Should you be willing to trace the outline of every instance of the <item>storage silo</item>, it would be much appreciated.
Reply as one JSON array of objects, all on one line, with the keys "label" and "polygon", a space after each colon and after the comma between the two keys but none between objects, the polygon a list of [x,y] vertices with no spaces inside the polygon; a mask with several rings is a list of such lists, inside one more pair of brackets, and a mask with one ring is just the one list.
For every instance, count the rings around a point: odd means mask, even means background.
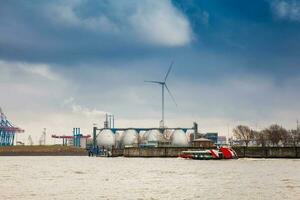
[{"label": "storage silo", "polygon": [[155,130],[151,130],[147,132],[146,138],[149,143],[150,141],[152,142],[156,141],[154,142],[159,142],[163,141],[163,134],[158,130],[157,130],[153,129]]},{"label": "storage silo", "polygon": [[145,143],[146,139],[147,131],[140,131],[139,133],[139,137],[140,143]]},{"label": "storage silo", "polygon": [[111,147],[115,145],[115,136],[113,132],[109,129],[105,129],[103,130],[98,134],[97,139],[97,145],[101,147]]},{"label": "storage silo", "polygon": [[122,144],[122,140],[124,133],[124,131],[117,131],[115,134],[115,143],[116,141],[115,147],[117,148],[121,148]]},{"label": "storage silo", "polygon": [[184,131],[180,129],[176,130],[175,130],[172,135],[171,138],[172,146],[182,146],[180,147],[188,146],[188,140],[186,135]]},{"label": "storage silo", "polygon": [[125,145],[130,145],[137,144],[138,142],[138,135],[137,131],[133,129],[129,129],[128,131],[127,129],[123,135],[122,140],[122,145],[127,146]]}]

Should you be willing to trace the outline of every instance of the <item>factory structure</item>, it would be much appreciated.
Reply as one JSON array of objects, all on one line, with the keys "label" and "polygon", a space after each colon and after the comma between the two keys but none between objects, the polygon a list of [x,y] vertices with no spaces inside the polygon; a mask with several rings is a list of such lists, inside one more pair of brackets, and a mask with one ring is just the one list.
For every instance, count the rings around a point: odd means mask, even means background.
[{"label": "factory structure", "polygon": [[184,128],[180,127],[176,127],[142,128],[118,128],[114,127],[114,119],[113,115],[106,115],[106,119],[103,128],[93,127],[93,139],[91,144],[91,148],[94,153],[98,154],[100,149],[101,150],[109,151],[113,149],[124,149],[133,147],[138,148],[145,148],[168,147],[192,147],[211,148],[215,147],[218,143],[218,133],[210,133],[202,134],[198,132],[198,124],[194,122],[193,126]]},{"label": "factory structure", "polygon": [[90,135],[83,135],[80,130],[80,128],[73,128],[73,135],[52,135],[51,137],[55,139],[61,139],[62,141],[62,145],[65,146],[72,146],[80,148],[85,148],[87,147],[88,139],[92,136]]},{"label": "factory structure", "polygon": [[22,133],[25,131],[15,126],[8,120],[6,116],[3,112],[0,106],[0,146],[13,146],[15,143],[16,134],[18,133]]}]

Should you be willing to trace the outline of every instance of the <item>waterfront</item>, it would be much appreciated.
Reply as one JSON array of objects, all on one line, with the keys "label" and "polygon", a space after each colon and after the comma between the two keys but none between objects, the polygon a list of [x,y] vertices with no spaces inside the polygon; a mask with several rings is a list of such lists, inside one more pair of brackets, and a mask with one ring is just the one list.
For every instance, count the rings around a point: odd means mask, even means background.
[{"label": "waterfront", "polygon": [[286,159],[247,159],[216,161],[208,161],[186,160],[174,158],[127,158],[121,157],[117,158],[75,157],[24,157],[0,157],[0,179],[1,195],[3,199],[102,199],[224,199],[299,199],[300,193],[300,176],[299,172],[300,160]]}]

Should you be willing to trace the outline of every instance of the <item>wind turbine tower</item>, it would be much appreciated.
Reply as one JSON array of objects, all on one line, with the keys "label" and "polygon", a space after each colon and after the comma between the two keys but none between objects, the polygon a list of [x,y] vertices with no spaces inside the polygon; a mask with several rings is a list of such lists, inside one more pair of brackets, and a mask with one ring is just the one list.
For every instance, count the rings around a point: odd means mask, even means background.
[{"label": "wind turbine tower", "polygon": [[157,84],[161,85],[162,91],[162,117],[160,126],[163,128],[164,126],[164,117],[165,119],[164,112],[164,106],[165,102],[164,97],[164,90],[166,87],[166,91],[167,90],[169,94],[176,106],[177,106],[177,104],[174,97],[173,96],[166,83],[168,77],[171,71],[173,66],[173,62],[172,62],[165,76],[164,81],[155,81],[149,80],[151,81],[145,81],[145,82]]}]

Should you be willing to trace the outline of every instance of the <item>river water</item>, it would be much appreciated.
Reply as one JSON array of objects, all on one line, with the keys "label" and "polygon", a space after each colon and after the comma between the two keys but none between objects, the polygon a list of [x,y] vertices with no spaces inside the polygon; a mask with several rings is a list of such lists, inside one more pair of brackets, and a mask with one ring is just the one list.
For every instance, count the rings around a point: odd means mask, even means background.
[{"label": "river water", "polygon": [[37,200],[68,199],[72,200],[77,199],[148,199],[231,199],[295,199],[300,200],[300,160],[284,159],[246,159],[211,161],[187,160],[176,158],[130,158],[62,157],[0,157],[0,199],[6,200],[11,199],[30,199]]}]

